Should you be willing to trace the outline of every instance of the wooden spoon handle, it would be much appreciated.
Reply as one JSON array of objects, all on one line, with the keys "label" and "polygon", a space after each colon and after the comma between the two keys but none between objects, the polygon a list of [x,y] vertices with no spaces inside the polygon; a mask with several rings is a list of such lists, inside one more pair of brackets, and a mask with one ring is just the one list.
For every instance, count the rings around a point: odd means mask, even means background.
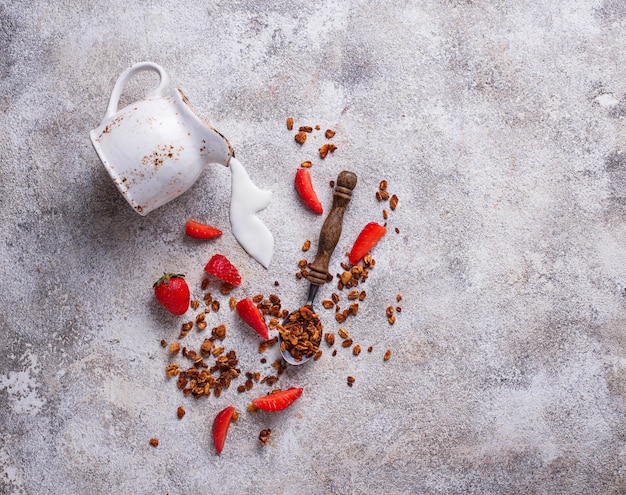
[{"label": "wooden spoon handle", "polygon": [[334,193],[332,207],[325,220],[320,233],[316,257],[309,269],[309,274],[307,278],[312,284],[321,285],[326,282],[330,258],[341,236],[344,211],[351,199],[353,190],[357,182],[357,175],[348,171],[342,171],[338,176]]}]

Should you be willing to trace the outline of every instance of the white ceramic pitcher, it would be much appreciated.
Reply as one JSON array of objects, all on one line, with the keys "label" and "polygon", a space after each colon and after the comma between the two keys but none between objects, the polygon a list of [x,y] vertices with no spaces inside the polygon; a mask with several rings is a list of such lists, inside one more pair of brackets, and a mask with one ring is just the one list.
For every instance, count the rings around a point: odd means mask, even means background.
[{"label": "white ceramic pitcher", "polygon": [[[191,187],[209,162],[228,166],[234,151],[225,137],[198,117],[180,89],[169,90],[169,78],[162,67],[152,62],[141,62],[132,66],[120,75],[113,89],[105,115],[99,126],[90,133],[91,140],[96,151],[119,190],[129,203],[139,214],[144,215],[177,197]],[[118,111],[119,99],[128,80],[135,74],[142,71],[155,71],[160,78],[158,85],[149,92],[144,99],[133,103]]]}]

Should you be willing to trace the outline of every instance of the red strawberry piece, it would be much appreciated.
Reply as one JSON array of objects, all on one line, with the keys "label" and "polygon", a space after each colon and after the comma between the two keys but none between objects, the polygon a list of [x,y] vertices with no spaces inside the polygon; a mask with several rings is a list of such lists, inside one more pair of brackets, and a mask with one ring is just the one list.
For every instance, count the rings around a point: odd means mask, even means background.
[{"label": "red strawberry piece", "polygon": [[236,268],[224,255],[216,254],[211,257],[204,270],[223,281],[233,286],[239,286],[241,283],[241,277]]},{"label": "red strawberry piece", "polygon": [[236,411],[234,406],[228,406],[218,413],[215,418],[213,424],[213,438],[216,451],[219,455],[222,452],[230,424],[236,417]]},{"label": "red strawberry piece", "polygon": [[372,221],[365,226],[357,238],[349,255],[349,262],[353,265],[357,264],[378,242],[386,232],[386,228],[383,226]]},{"label": "red strawberry piece", "polygon": [[200,239],[207,239],[215,237],[222,235],[222,231],[212,226],[190,219],[186,223],[185,231],[187,235],[193,238]]},{"label": "red strawberry piece", "polygon": [[190,292],[187,284],[182,274],[164,274],[153,286],[155,295],[158,302],[171,313],[175,315],[182,315],[187,311],[190,301]]},{"label": "red strawberry piece", "polygon": [[268,395],[256,398],[251,401],[253,405],[262,410],[272,412],[281,411],[289,406],[302,394],[303,388],[292,388],[272,393]]},{"label": "red strawberry piece", "polygon": [[236,307],[237,312],[243,321],[249,325],[267,341],[269,338],[269,333],[267,325],[262,314],[253,301],[249,298],[245,298],[237,302]]},{"label": "red strawberry piece", "polygon": [[295,187],[302,200],[312,211],[319,215],[323,214],[323,208],[313,187],[311,177],[307,168],[299,168],[296,173],[295,180]]}]

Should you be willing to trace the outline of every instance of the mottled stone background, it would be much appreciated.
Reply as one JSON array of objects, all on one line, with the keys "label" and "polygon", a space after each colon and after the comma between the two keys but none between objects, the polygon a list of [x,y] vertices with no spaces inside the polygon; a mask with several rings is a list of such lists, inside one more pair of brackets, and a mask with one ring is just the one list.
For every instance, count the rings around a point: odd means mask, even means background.
[{"label": "mottled stone background", "polygon": [[[0,494],[185,494],[196,493],[347,494],[626,494],[626,4],[623,0],[253,1],[0,1],[0,425]],[[246,412],[250,399],[271,390],[263,384],[241,395],[232,386],[218,398],[186,399],[163,373],[169,358],[159,341],[175,339],[183,319],[170,316],[154,302],[151,286],[163,271],[185,272],[195,296],[201,297],[202,268],[212,253],[225,252],[240,269],[245,283],[232,294],[239,297],[275,292],[289,309],[304,301],[307,284],[294,278],[304,239],[316,241],[323,219],[304,209],[293,190],[293,173],[304,159],[313,159],[312,177],[327,211],[331,201],[329,182],[343,169],[354,170],[360,178],[331,267],[334,274],[364,223],[384,220],[375,193],[383,177],[401,201],[388,220],[389,233],[373,251],[377,264],[363,288],[369,293],[358,314],[344,325],[356,342],[374,349],[354,358],[346,348],[282,375],[277,386],[304,386],[304,394],[291,408],[273,415]],[[253,261],[231,236],[228,220],[230,170],[213,164],[189,192],[144,218],[136,214],[119,194],[93,150],[87,133],[101,120],[115,79],[130,65],[146,59],[163,65],[200,114],[227,136],[258,186],[274,190],[274,200],[261,216],[276,237],[276,253],[268,271]],[[257,352],[258,337],[227,308],[228,297],[219,295],[223,308],[208,316],[209,325],[227,324],[226,347],[237,350],[242,370],[273,372]],[[299,123],[337,129],[337,151],[325,160],[315,157],[322,136],[299,147],[284,124],[289,115]],[[214,455],[210,432],[214,413],[231,403],[241,411],[221,456]],[[223,228],[223,237],[203,244],[186,239],[181,229],[190,216]],[[126,88],[122,105],[142,97],[155,81],[143,73]],[[396,325],[386,323],[385,308],[403,295]],[[272,428],[271,441],[263,448],[256,438],[261,429]],[[332,311],[321,311],[328,330],[337,331]],[[182,342],[196,347],[203,337],[194,330]],[[175,417],[179,404],[188,410],[183,421]],[[319,299],[329,297],[334,287],[325,286]],[[357,377],[353,388],[345,385],[348,374]],[[381,359],[386,348],[394,353],[387,363]],[[150,437],[160,438],[157,449],[148,445]]]}]

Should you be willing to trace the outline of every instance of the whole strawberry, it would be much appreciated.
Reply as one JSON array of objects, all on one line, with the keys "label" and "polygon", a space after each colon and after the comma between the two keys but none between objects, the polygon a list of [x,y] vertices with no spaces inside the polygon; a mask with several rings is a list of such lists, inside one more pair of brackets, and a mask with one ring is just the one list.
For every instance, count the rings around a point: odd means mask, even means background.
[{"label": "whole strawberry", "polygon": [[161,305],[171,313],[175,315],[182,315],[187,311],[190,301],[190,292],[187,284],[182,274],[164,274],[153,286],[156,299]]}]

